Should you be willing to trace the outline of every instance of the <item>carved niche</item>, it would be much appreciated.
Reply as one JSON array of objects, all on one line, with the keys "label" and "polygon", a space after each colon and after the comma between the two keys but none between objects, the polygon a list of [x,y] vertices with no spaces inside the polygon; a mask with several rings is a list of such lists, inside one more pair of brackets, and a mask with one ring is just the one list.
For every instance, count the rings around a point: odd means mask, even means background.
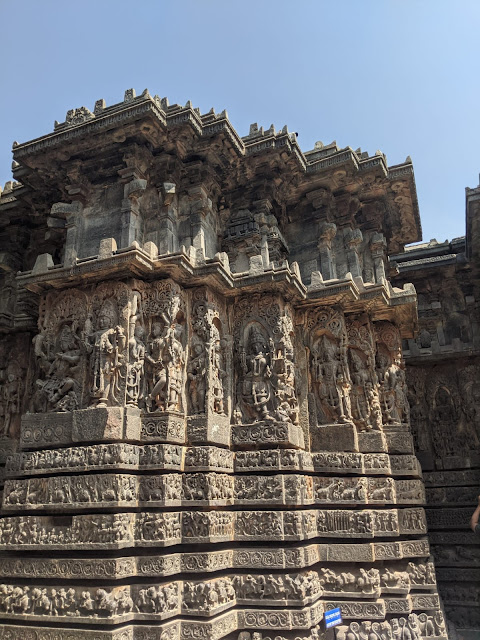
[{"label": "carved niche", "polygon": [[[35,362],[35,379],[31,409],[35,412],[66,412],[89,407],[123,406],[125,402],[129,404],[140,395],[141,377],[138,362],[142,359],[140,346],[141,336],[137,323],[139,303],[139,294],[126,284],[105,282],[94,288],[84,290],[74,289],[60,293],[49,293],[42,301],[40,307],[39,332],[33,339]],[[132,362],[137,362],[137,371],[132,366]]]},{"label": "carved niche", "polygon": [[191,304],[191,333],[188,364],[187,369],[188,410],[190,415],[215,414],[222,416],[230,415],[231,395],[230,382],[228,374],[231,357],[231,337],[225,333],[226,321],[225,312],[217,299],[205,288],[194,289]]},{"label": "carved niche", "polygon": [[38,412],[68,412],[88,405],[88,393],[86,389],[87,371],[88,371],[87,360],[89,352],[93,354],[94,348],[91,339],[94,333],[87,295],[82,290],[75,289],[57,293],[48,293],[40,305],[39,332],[33,340],[36,363],[36,377],[32,403],[32,410]]},{"label": "carved niche", "polygon": [[310,367],[310,382],[311,402],[313,406],[313,412],[318,424],[346,423],[352,421],[352,412],[350,396],[351,384],[347,352],[347,336],[345,320],[342,312],[332,307],[311,311],[307,319],[307,329],[306,344],[309,351]]},{"label": "carved niche", "polygon": [[171,280],[162,280],[144,286],[141,291],[142,297],[142,309],[146,335],[145,348],[145,397],[144,404],[147,412],[183,412],[185,408],[184,387],[185,376],[186,308],[184,295],[180,287]]},{"label": "carved niche", "polygon": [[87,320],[88,325],[86,346],[89,354],[89,372],[90,404],[98,407],[123,405],[126,397],[127,361],[127,346],[130,316],[131,293],[129,288],[123,283],[101,283],[92,295],[91,306],[91,314]]},{"label": "carved niche", "polygon": [[250,424],[262,421],[277,421],[298,424],[298,406],[295,385],[295,371],[293,341],[293,324],[290,308],[276,295],[256,295],[242,298],[235,304],[234,329],[236,388],[234,419],[236,423]]},{"label": "carved niche", "polygon": [[397,425],[409,423],[409,408],[404,365],[402,361],[401,338],[398,329],[391,323],[387,321],[380,321],[375,323],[376,351],[376,373],[379,381],[380,399],[384,425]]},{"label": "carved niche", "polygon": [[[19,434],[21,414],[24,410],[27,397],[25,393],[28,364],[29,338],[28,334],[18,334],[14,336],[8,335],[0,338],[0,440],[16,439]],[[2,447],[0,443],[0,460],[2,456]]]},{"label": "carved niche", "polygon": [[365,431],[373,429],[380,430],[382,426],[382,414],[379,396],[379,388],[378,379],[375,369],[375,344],[372,328],[368,320],[361,321],[347,318],[346,323],[348,350],[348,358],[351,382],[351,406],[353,420],[358,430]]},{"label": "carved niche", "polygon": [[432,453],[437,462],[447,457],[458,457],[469,458],[473,450],[477,449],[480,442],[480,386],[478,382],[480,375],[478,364],[459,368],[453,372],[450,365],[439,365],[435,369],[424,367],[410,366],[408,371],[409,383],[408,391],[411,410],[412,430],[415,438],[418,451]]}]

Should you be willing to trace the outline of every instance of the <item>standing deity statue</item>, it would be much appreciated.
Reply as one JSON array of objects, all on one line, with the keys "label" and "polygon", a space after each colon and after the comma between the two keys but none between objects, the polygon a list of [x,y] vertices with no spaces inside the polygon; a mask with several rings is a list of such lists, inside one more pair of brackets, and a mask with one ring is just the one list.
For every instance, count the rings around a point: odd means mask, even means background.
[{"label": "standing deity statue", "polygon": [[190,361],[187,368],[187,376],[192,410],[194,414],[200,414],[205,412],[206,378],[207,375],[205,345],[198,339],[192,346],[192,353]]},{"label": "standing deity statue", "polygon": [[160,408],[164,408],[166,403],[167,375],[166,366],[164,360],[164,353],[166,345],[167,325],[157,321],[152,324],[151,333],[152,331],[152,338],[148,344],[145,356],[146,361],[150,364],[151,372],[151,390],[146,400],[148,408],[152,411]]},{"label": "standing deity statue", "polygon": [[226,368],[225,359],[226,341],[220,337],[220,332],[216,325],[212,322],[208,346],[210,350],[211,367],[212,371],[211,387],[213,398],[213,408],[214,412],[221,415],[225,414],[225,397],[224,381],[227,375]]},{"label": "standing deity statue", "polygon": [[134,331],[133,335],[130,339],[128,344],[129,360],[126,389],[127,399],[127,404],[133,406],[138,406],[138,402],[143,398],[144,392],[144,374],[145,352],[146,348],[143,340],[145,332],[142,326],[137,323],[134,326]]},{"label": "standing deity statue", "polygon": [[367,386],[370,382],[370,376],[363,360],[359,353],[354,349],[350,350],[352,389],[352,414],[355,423],[360,430],[367,430],[371,428],[369,421],[370,409],[367,394]]},{"label": "standing deity statue", "polygon": [[242,354],[242,370],[243,374],[242,393],[242,397],[248,417],[254,421],[273,419],[268,406],[272,398],[271,381],[272,373],[270,365],[271,363],[271,353],[266,349],[265,340],[260,330],[254,325],[250,330],[248,341],[248,352]]},{"label": "standing deity statue", "polygon": [[314,346],[313,353],[314,378],[320,402],[326,421],[345,423],[352,419],[351,413],[350,392],[351,384],[344,349],[331,339],[324,335]]},{"label": "standing deity statue", "polygon": [[0,407],[0,421],[3,417],[3,422],[0,422],[0,437],[7,437],[12,436],[12,426],[15,416],[19,415],[21,410],[21,403],[23,395],[23,390],[22,375],[20,367],[16,363],[12,362],[7,367],[5,373],[5,378],[2,382],[1,388]]},{"label": "standing deity statue", "polygon": [[152,328],[153,339],[148,343],[145,358],[150,365],[152,371],[151,390],[146,400],[148,409],[152,411],[176,411],[180,410],[181,393],[183,381],[184,351],[182,343],[179,338],[183,335],[183,326],[177,322],[173,327],[167,324],[167,318],[163,316],[164,323],[157,321],[153,323]]},{"label": "standing deity statue", "polygon": [[377,373],[380,384],[380,390],[384,420],[386,424],[398,424],[409,421],[409,410],[406,389],[405,375],[398,359],[389,358],[385,353],[379,352],[377,355]]},{"label": "standing deity statue", "polygon": [[352,389],[351,393],[352,403],[352,413],[354,421],[358,428],[363,431],[373,429],[377,430],[381,429],[382,421],[382,415],[380,403],[378,395],[378,381],[377,376],[371,364],[372,360],[371,356],[367,355],[364,358],[358,350],[351,348],[350,351]]},{"label": "standing deity statue", "polygon": [[184,355],[184,351],[181,339],[183,332],[183,326],[177,322],[170,334],[168,342],[167,375],[167,384],[168,390],[167,399],[167,410],[172,411],[176,411],[180,410],[180,402],[183,383]]},{"label": "standing deity statue", "polygon": [[116,314],[113,301],[107,300],[103,305],[99,314],[97,323],[98,329],[86,335],[86,347],[90,354],[90,360],[92,377],[91,394],[95,401],[97,407],[103,407],[115,405],[119,401],[116,395],[119,390],[119,385],[124,356],[124,351],[126,344],[126,337],[123,328],[118,325],[114,326],[116,321]]}]

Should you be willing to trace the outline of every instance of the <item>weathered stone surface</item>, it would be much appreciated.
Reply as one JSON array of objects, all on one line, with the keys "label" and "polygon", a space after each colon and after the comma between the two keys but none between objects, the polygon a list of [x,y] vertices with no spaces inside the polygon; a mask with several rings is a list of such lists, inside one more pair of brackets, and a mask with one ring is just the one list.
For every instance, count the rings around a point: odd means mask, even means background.
[{"label": "weathered stone surface", "polygon": [[[417,335],[404,341],[404,354],[407,365],[407,377],[412,427],[416,452],[421,462],[427,489],[426,496],[427,516],[436,562],[443,567],[451,567],[451,573],[443,573],[439,585],[450,621],[461,630],[462,637],[473,638],[480,634],[480,602],[462,590],[462,577],[455,569],[460,565],[470,566],[475,562],[473,542],[466,531],[469,519],[478,500],[479,487],[480,399],[478,381],[480,377],[480,335],[479,330],[480,270],[480,249],[478,229],[480,214],[479,200],[480,188],[466,189],[466,236],[439,243],[435,240],[408,248],[389,259],[397,265],[398,274],[394,280],[401,286],[406,280],[414,283],[418,296],[419,329]],[[462,595],[470,608],[449,606],[448,601],[455,592]]]},{"label": "weathered stone surface", "polygon": [[[388,168],[384,156],[320,145],[303,154],[293,134],[252,126],[249,135],[240,139],[224,114],[206,113],[129,89],[119,105],[73,108],[50,135],[14,147],[15,171],[27,184],[12,183],[1,197],[0,261],[0,465],[5,464],[0,526],[0,638],[39,640],[193,640],[263,640],[318,640],[324,636],[325,611],[340,606],[345,624],[336,636],[350,640],[395,638],[399,627],[408,628],[411,640],[445,635],[426,531],[425,493],[411,438],[402,340],[413,340],[416,323],[416,295],[411,285],[392,288],[386,257],[420,236],[412,163]],[[475,485],[474,477],[456,475],[452,483],[429,476],[429,501],[454,506],[441,517],[449,521],[465,513],[451,488]],[[434,541],[461,570],[463,539]],[[474,579],[477,560],[474,552],[465,588]],[[445,523],[430,515],[435,535]],[[457,601],[450,592],[445,599],[453,607]]]}]

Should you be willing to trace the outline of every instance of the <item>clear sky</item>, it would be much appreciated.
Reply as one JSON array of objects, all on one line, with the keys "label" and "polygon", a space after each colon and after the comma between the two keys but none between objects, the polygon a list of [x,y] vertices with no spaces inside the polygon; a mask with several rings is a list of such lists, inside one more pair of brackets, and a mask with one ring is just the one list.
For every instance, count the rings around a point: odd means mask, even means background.
[{"label": "clear sky", "polygon": [[128,0],[0,0],[0,59],[3,67],[0,88],[0,185],[11,178],[11,143],[25,141],[52,131],[54,119],[63,121],[68,109],[85,105],[92,110],[96,99],[104,98],[109,105],[121,101],[126,88],[144,89],[183,104],[190,99],[201,111],[226,109],[239,134],[247,135],[250,122],[280,127],[286,124],[299,135],[299,144],[304,151],[311,149],[317,139],[374,152],[378,149],[386,153],[389,164],[398,164],[410,154],[414,164],[424,239],[436,238],[440,241],[464,234],[465,188],[477,186],[480,169],[480,35],[480,0]]}]

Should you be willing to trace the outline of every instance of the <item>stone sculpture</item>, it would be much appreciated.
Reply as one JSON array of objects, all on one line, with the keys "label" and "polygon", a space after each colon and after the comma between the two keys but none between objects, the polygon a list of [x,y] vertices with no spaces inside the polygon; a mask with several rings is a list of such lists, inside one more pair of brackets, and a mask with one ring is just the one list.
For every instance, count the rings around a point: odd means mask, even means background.
[{"label": "stone sculpture", "polygon": [[[412,287],[394,288],[388,279],[387,255],[419,237],[419,223],[411,162],[388,168],[384,157],[320,144],[303,154],[293,133],[252,126],[249,135],[240,138],[224,114],[208,113],[129,90],[119,105],[72,109],[51,135],[14,147],[15,173],[29,188],[13,182],[0,198],[1,238],[18,238],[0,252],[0,286],[7,300],[0,308],[0,461],[5,473],[0,523],[0,636],[7,638],[154,640],[228,639],[319,640],[324,636],[325,612],[340,606],[344,621],[336,638],[365,640],[446,638],[423,507],[425,493],[410,434],[401,340],[414,340],[417,301]],[[437,419],[459,413],[443,381],[435,389]],[[461,541],[451,540],[448,554],[462,568]],[[452,335],[471,335],[456,315],[449,324]],[[465,395],[475,396],[475,389],[462,383]]]}]

